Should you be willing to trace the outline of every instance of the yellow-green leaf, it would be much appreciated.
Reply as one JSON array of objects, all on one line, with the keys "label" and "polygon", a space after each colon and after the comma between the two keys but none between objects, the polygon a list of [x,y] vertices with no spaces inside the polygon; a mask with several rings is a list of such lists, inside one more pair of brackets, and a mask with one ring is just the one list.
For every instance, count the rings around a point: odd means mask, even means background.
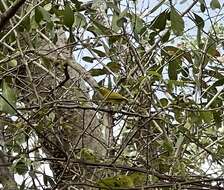
[{"label": "yellow-green leaf", "polygon": [[15,112],[15,111],[12,107],[12,105],[15,109],[16,107],[16,94],[13,89],[11,89],[5,80],[3,80],[2,89],[2,95],[4,98],[1,97],[0,100],[0,111],[7,113],[14,114]]},{"label": "yellow-green leaf", "polygon": [[112,21],[112,30],[116,32],[117,32],[121,29],[120,28],[117,24],[117,22],[120,18],[118,14],[114,12],[113,14]]},{"label": "yellow-green leaf", "polygon": [[99,162],[99,159],[98,161],[97,157],[91,149],[83,148],[82,148],[80,152],[80,158],[85,161],[92,162]]},{"label": "yellow-green leaf", "polygon": [[204,112],[200,112],[200,116],[201,116],[205,123],[211,123],[213,120],[213,113],[209,111],[202,111]]},{"label": "yellow-green leaf", "polygon": [[116,175],[118,176],[104,178],[98,181],[97,184],[97,185],[101,187],[101,189],[111,189],[109,190],[115,189],[120,187],[121,188],[133,187],[134,185],[132,178],[130,176],[122,175]]},{"label": "yellow-green leaf", "polygon": [[173,151],[173,144],[171,140],[169,139],[167,139],[163,141],[163,147],[167,152],[171,154]]},{"label": "yellow-green leaf", "polygon": [[12,59],[9,63],[10,66],[12,67],[16,67],[17,65],[17,60],[16,59]]},{"label": "yellow-green leaf", "polygon": [[160,103],[162,106],[163,107],[167,106],[169,102],[166,98],[162,98],[158,101],[160,101]]},{"label": "yellow-green leaf", "polygon": [[86,24],[86,20],[84,16],[80,13],[76,13],[74,16],[74,24],[79,27],[84,27]]},{"label": "yellow-green leaf", "polygon": [[212,9],[220,9],[221,8],[221,4],[220,4],[219,0],[211,0],[210,5]]},{"label": "yellow-green leaf", "polygon": [[42,17],[45,21],[49,23],[50,21],[51,23],[51,20],[50,13],[47,11],[42,7],[39,8],[40,13],[41,11]]},{"label": "yellow-green leaf", "polygon": [[133,173],[129,175],[128,175],[132,180],[135,186],[139,186],[143,185],[146,179],[146,175],[142,173],[136,172]]},{"label": "yellow-green leaf", "polygon": [[109,62],[107,65],[108,68],[112,71],[116,73],[118,73],[121,67],[121,65],[119,63],[115,62]]}]

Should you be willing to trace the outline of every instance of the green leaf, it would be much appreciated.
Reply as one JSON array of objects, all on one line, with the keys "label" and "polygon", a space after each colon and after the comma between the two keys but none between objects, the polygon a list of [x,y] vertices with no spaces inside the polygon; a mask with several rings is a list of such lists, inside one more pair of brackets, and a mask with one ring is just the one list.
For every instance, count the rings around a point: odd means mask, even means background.
[{"label": "green leaf", "polygon": [[35,10],[35,20],[38,24],[43,18],[43,17],[39,7],[38,6]]},{"label": "green leaf", "polygon": [[135,186],[142,186],[144,183],[146,179],[146,175],[142,173],[136,172],[135,172],[130,175],[128,175],[132,180]]},{"label": "green leaf", "polygon": [[22,175],[26,174],[28,170],[28,166],[26,164],[23,160],[20,160],[16,163],[15,168],[16,172],[20,175]]},{"label": "green leaf", "polygon": [[117,22],[119,18],[120,20],[120,17],[115,13],[113,13],[112,22],[112,30],[116,32],[118,32],[120,30],[120,26],[118,26]]},{"label": "green leaf", "polygon": [[218,86],[222,86],[224,83],[224,78],[217,80],[212,86],[214,87]]},{"label": "green leaf", "polygon": [[214,120],[217,127],[218,128],[222,126],[222,119],[220,111],[214,111],[213,114]]},{"label": "green leaf", "polygon": [[194,13],[193,13],[195,18],[194,21],[197,27],[201,29],[205,28],[204,27],[204,20],[198,15]]},{"label": "green leaf", "polygon": [[[98,32],[101,34],[106,35],[112,35],[111,29],[110,29],[106,27],[102,24],[99,22],[95,20],[92,20],[93,24],[97,27],[96,28],[95,27],[92,31],[97,32]],[[95,29],[97,28],[98,29],[98,31]]]},{"label": "green leaf", "polygon": [[184,28],[184,22],[182,16],[178,13],[174,7],[171,7],[170,17],[171,21],[171,29],[173,30],[174,34],[178,36],[183,34]]},{"label": "green leaf", "polygon": [[218,146],[216,151],[217,151],[216,155],[215,156],[214,154],[215,158],[222,159],[224,158],[224,145],[223,147],[224,143],[223,141],[220,141],[219,144],[221,145]]},{"label": "green leaf", "polygon": [[144,24],[143,18],[142,20],[139,16],[138,16],[135,14],[132,15],[132,21],[131,19],[133,31],[137,34],[139,34],[140,33],[142,28],[143,28]]},{"label": "green leaf", "polygon": [[170,37],[170,30],[168,30],[162,37],[161,42],[163,42],[164,43],[168,41]]},{"label": "green leaf", "polygon": [[204,121],[204,122],[209,123],[211,123],[213,120],[213,113],[209,111],[204,111],[200,112],[200,115]]},{"label": "green leaf", "polygon": [[200,9],[202,13],[204,13],[206,9],[205,4],[203,3],[200,4]]},{"label": "green leaf", "polygon": [[68,3],[65,7],[64,12],[64,13],[63,17],[64,15],[63,19],[64,25],[70,28],[71,28],[74,22],[74,15],[73,11],[69,5]]},{"label": "green leaf", "polygon": [[95,58],[87,56],[83,56],[85,57],[82,57],[82,61],[83,59],[85,62],[94,63],[92,62],[96,59]]},{"label": "green leaf", "polygon": [[220,9],[221,8],[221,4],[220,4],[219,0],[211,0],[210,5],[212,9]]},{"label": "green leaf", "polygon": [[158,33],[159,32],[155,32],[153,31],[149,34],[149,38],[148,41],[150,45],[153,45],[155,42],[155,38]]},{"label": "green leaf", "polygon": [[165,98],[163,98],[159,100],[161,105],[163,106],[161,107],[166,107],[168,104],[169,103],[167,99]]},{"label": "green leaf", "polygon": [[51,18],[49,12],[44,9],[43,7],[39,7],[39,11],[41,12],[43,20],[44,20],[49,23],[51,22]]},{"label": "green leaf", "polygon": [[14,106],[12,107],[16,108],[16,94],[13,89],[10,88],[5,80],[3,80],[2,89],[2,95],[7,101],[7,102],[2,98],[0,98],[0,111],[7,113],[12,114],[16,113],[14,109],[10,106]]},{"label": "green leaf", "polygon": [[182,58],[183,56],[189,63],[193,63],[192,57],[190,53],[186,51],[181,49],[174,46],[165,46],[162,50],[162,55],[167,56],[170,58],[171,56],[173,60]]},{"label": "green leaf", "polygon": [[157,76],[155,77],[162,78],[161,74],[157,73],[159,72],[153,71],[149,71],[148,70],[147,75]]},{"label": "green leaf", "polygon": [[90,70],[89,71],[92,76],[98,76],[103,75],[108,73],[103,69],[92,69]]},{"label": "green leaf", "polygon": [[76,13],[74,16],[74,22],[75,26],[79,27],[83,27],[86,26],[86,20],[84,16],[80,13]]},{"label": "green leaf", "polygon": [[74,35],[74,34],[71,29],[70,31],[69,29],[69,33],[68,44],[73,43],[76,41]]},{"label": "green leaf", "polygon": [[206,69],[204,73],[208,76],[213,77],[217,79],[221,79],[224,78],[224,75],[222,75],[219,69],[211,70],[208,69],[207,71]]},{"label": "green leaf", "polygon": [[164,30],[166,25],[167,17],[167,11],[165,11],[161,13],[152,21],[152,23],[150,27],[152,29],[158,29],[160,31]]},{"label": "green leaf", "polygon": [[117,41],[123,40],[122,39],[123,35],[111,35],[113,36],[109,36],[109,45],[111,45]]},{"label": "green leaf", "polygon": [[179,60],[175,59],[175,60],[169,62],[168,69],[168,75],[170,80],[177,80],[177,73],[178,75],[177,71],[178,67],[179,69],[180,62],[180,58]]},{"label": "green leaf", "polygon": [[27,29],[25,30],[29,31],[31,27],[31,20],[29,16],[27,16],[22,22],[20,26],[19,25],[19,29],[23,31],[23,29]]},{"label": "green leaf", "polygon": [[115,13],[119,14],[121,10],[118,8],[118,4],[113,1],[106,1],[107,7],[111,9],[113,13]]},{"label": "green leaf", "polygon": [[171,154],[173,151],[173,144],[171,140],[169,139],[167,139],[163,141],[163,148],[167,151],[169,151],[167,152]]},{"label": "green leaf", "polygon": [[208,39],[208,43],[206,48],[207,48],[206,52],[208,52],[206,53],[212,56],[212,57],[219,56],[220,56],[220,54],[217,50],[216,47],[217,49],[217,41],[211,36],[209,36]]},{"label": "green leaf", "polygon": [[126,24],[127,20],[125,17],[122,17],[118,19],[116,23],[118,27],[122,27],[124,24],[125,22]]},{"label": "green leaf", "polygon": [[127,20],[125,17],[122,17],[118,19],[116,23],[118,27],[122,27],[124,24],[125,22],[126,24]]},{"label": "green leaf", "polygon": [[100,50],[96,49],[92,49],[92,51],[96,53],[99,57],[105,57],[107,55],[105,53]]},{"label": "green leaf", "polygon": [[107,64],[107,67],[112,71],[116,73],[118,73],[119,72],[121,67],[119,63],[115,62],[111,62]]},{"label": "green leaf", "polygon": [[203,0],[198,0],[200,4],[201,4],[205,5],[205,1]]}]

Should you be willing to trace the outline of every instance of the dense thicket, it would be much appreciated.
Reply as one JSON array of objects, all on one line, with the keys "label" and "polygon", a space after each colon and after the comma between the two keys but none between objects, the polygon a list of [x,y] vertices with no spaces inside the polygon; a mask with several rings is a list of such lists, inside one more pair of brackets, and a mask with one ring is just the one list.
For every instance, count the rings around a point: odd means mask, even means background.
[{"label": "dense thicket", "polygon": [[97,0],[86,2],[71,0],[52,1],[48,0],[1,0],[0,5],[0,116],[0,183],[4,189],[138,189],[224,189],[223,176],[224,143],[223,108],[224,60],[223,53],[223,6],[221,1],[217,0],[172,1],[164,0],[145,1],[141,0],[126,1],[112,0]]}]

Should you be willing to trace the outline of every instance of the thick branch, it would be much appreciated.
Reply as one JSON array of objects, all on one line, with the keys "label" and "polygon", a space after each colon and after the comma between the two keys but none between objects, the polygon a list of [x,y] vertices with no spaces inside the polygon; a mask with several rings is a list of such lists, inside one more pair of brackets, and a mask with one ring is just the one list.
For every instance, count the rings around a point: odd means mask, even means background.
[{"label": "thick branch", "polygon": [[77,63],[74,60],[66,58],[59,57],[61,58],[56,58],[52,56],[48,55],[49,54],[52,52],[45,54],[38,52],[37,54],[40,56],[44,56],[51,60],[52,60],[53,63],[57,63],[61,64],[61,62],[62,62],[68,66],[73,69],[80,75],[81,75],[84,80],[94,89],[99,86],[97,82],[92,76],[84,67]]},{"label": "thick branch", "polygon": [[26,0],[19,0],[17,1],[6,11],[1,15],[0,16],[0,32],[3,28],[7,23],[16,13],[20,7],[24,4]]},{"label": "thick branch", "polygon": [[0,183],[3,185],[4,189],[12,190],[17,189],[17,186],[12,174],[9,170],[7,164],[8,163],[3,152],[0,149]]}]

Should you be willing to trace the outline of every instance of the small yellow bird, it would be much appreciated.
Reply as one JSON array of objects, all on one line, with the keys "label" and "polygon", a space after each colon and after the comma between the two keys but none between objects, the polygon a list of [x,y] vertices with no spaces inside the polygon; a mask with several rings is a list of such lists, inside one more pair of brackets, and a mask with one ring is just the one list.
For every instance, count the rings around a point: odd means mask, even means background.
[{"label": "small yellow bird", "polygon": [[107,102],[115,103],[118,104],[122,102],[123,101],[127,101],[129,100],[120,94],[116,92],[114,92],[107,88],[103,87],[99,87],[99,89],[97,86],[97,89]]}]

